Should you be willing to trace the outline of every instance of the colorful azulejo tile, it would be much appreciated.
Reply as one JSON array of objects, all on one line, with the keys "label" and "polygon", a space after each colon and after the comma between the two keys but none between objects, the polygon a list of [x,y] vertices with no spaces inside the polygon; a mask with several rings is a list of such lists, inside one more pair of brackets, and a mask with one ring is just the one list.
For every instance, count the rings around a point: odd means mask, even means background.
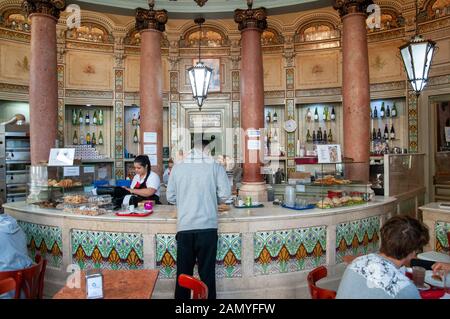
[{"label": "colorful azulejo tile", "polygon": [[448,242],[447,233],[450,232],[450,223],[441,221],[437,221],[435,225],[435,250],[438,252],[447,253],[447,255],[450,251],[450,243]]},{"label": "colorful azulejo tile", "polygon": [[144,269],[143,250],[143,235],[136,233],[127,233],[101,232],[72,229],[71,234],[72,260],[79,265],[81,269],[89,269],[96,268],[117,270],[118,269]]},{"label": "colorful azulejo tile", "polygon": [[34,260],[37,253],[47,260],[48,266],[57,268],[61,267],[63,254],[62,249],[62,231],[60,227],[56,227],[31,223],[22,221],[18,221],[20,226],[26,234],[28,251],[31,257]]},{"label": "colorful azulejo tile", "polygon": [[265,274],[282,273],[299,271],[314,268],[326,262],[326,226],[314,227],[263,232],[258,232],[254,234],[254,272],[256,275]]},{"label": "colorful azulejo tile", "polygon": [[[216,265],[216,276],[219,278],[228,278],[241,277],[241,258],[242,236],[238,233],[225,233],[219,235],[217,246]],[[160,276],[163,278],[176,278],[176,268],[177,248],[175,234],[156,234],[156,265],[160,272]],[[197,265],[194,270],[194,274],[198,274]]]},{"label": "colorful azulejo tile", "polygon": [[336,230],[336,263],[340,263],[343,261],[343,257],[347,255],[353,255],[366,254],[378,251],[379,247],[379,242],[380,220],[379,216],[375,216],[369,218],[338,224]]}]

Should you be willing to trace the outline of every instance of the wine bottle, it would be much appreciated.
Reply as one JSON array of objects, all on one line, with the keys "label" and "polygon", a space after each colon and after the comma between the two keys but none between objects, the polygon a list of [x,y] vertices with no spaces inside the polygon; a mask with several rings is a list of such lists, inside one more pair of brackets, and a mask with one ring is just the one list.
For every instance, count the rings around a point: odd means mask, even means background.
[{"label": "wine bottle", "polygon": [[383,101],[381,106],[380,113],[380,117],[383,118],[385,117],[385,110],[384,103]]},{"label": "wine bottle", "polygon": [[373,108],[369,107],[370,111],[370,118],[372,119],[373,118],[373,114],[372,109]]},{"label": "wine bottle", "polygon": [[89,145],[91,144],[91,136],[89,132],[86,134],[86,144]]},{"label": "wine bottle", "polygon": [[382,136],[380,128],[378,128],[377,135],[377,139],[380,140],[382,139]]},{"label": "wine bottle", "polygon": [[378,118],[378,115],[377,108],[375,105],[374,108],[373,118]]},{"label": "wine bottle", "polygon": [[323,137],[321,128],[319,127],[318,133],[317,134],[317,138],[318,142],[322,142]]},{"label": "wine bottle", "polygon": [[377,138],[377,133],[375,128],[373,128],[372,135],[372,140],[376,140]]},{"label": "wine bottle", "polygon": [[307,110],[306,118],[307,122],[311,122],[312,120],[312,118],[313,116],[311,111],[309,107]]},{"label": "wine bottle", "polygon": [[81,109],[79,112],[79,123],[80,125],[84,123],[84,119]]},{"label": "wine bottle", "polygon": [[98,124],[101,125],[103,125],[104,119],[103,111],[101,109],[99,112]]},{"label": "wine bottle", "polygon": [[270,111],[269,111],[266,117],[266,121],[267,123],[271,123],[271,115]]},{"label": "wine bottle", "polygon": [[394,125],[392,124],[390,132],[390,139],[393,140],[395,139],[395,134]]},{"label": "wine bottle", "polygon": [[311,130],[307,129],[306,140],[307,142],[311,142],[312,140],[311,133],[310,135],[310,131]]},{"label": "wine bottle", "polygon": [[93,118],[93,124],[96,125],[97,125],[98,120],[97,116],[97,112],[95,110]]},{"label": "wine bottle", "polygon": [[389,138],[389,133],[388,126],[389,125],[385,124],[384,134],[383,136],[385,140],[388,140]]},{"label": "wine bottle", "polygon": [[81,145],[85,145],[86,143],[86,141],[83,133],[81,131],[80,133],[79,144]]},{"label": "wine bottle", "polygon": [[275,111],[273,115],[273,122],[276,123],[278,119],[278,117],[276,111]]},{"label": "wine bottle", "polygon": [[90,120],[89,111],[88,111],[85,118],[85,124],[88,125],[90,124]]},{"label": "wine bottle", "polygon": [[328,107],[324,107],[323,112],[323,117],[324,121],[328,121]]},{"label": "wine bottle", "polygon": [[77,132],[75,129],[73,136],[73,145],[78,145],[78,139]]},{"label": "wine bottle", "polygon": [[332,132],[330,127],[328,134],[328,141],[331,142],[333,141],[333,137]]},{"label": "wine bottle", "polygon": [[332,107],[331,116],[330,117],[333,122],[336,118],[336,116],[334,106]]},{"label": "wine bottle", "polygon": [[78,121],[78,118],[77,113],[75,109],[73,109],[72,112],[72,123],[73,125],[77,125]]},{"label": "wine bottle", "polygon": [[137,126],[137,115],[135,114],[133,114],[132,122],[132,126]]},{"label": "wine bottle", "polygon": [[135,143],[138,143],[138,135],[137,128],[135,128],[133,139],[134,144]]},{"label": "wine bottle", "polygon": [[278,141],[277,129],[274,129],[273,142],[277,143]]},{"label": "wine bottle", "polygon": [[323,140],[326,145],[327,142],[327,133],[325,128],[323,135]]},{"label": "wine bottle", "polygon": [[98,141],[99,146],[100,145],[103,145],[104,142],[103,139],[102,131],[100,130]]},{"label": "wine bottle", "polygon": [[141,120],[140,116],[140,112],[138,112],[138,124],[136,125],[140,126]]},{"label": "wine bottle", "polygon": [[386,117],[390,117],[391,115],[391,113],[389,105],[387,105],[386,113]]},{"label": "wine bottle", "polygon": [[95,132],[93,132],[92,136],[92,140],[91,144],[94,146],[95,146],[97,142],[95,134]]},{"label": "wine bottle", "polygon": [[317,107],[315,108],[314,117],[314,121],[318,122],[319,121],[319,117]]},{"label": "wine bottle", "polygon": [[396,117],[397,115],[397,111],[396,104],[394,101],[391,113],[391,117]]},{"label": "wine bottle", "polygon": [[314,144],[315,143],[317,142],[317,138],[315,130],[313,130],[312,140]]}]

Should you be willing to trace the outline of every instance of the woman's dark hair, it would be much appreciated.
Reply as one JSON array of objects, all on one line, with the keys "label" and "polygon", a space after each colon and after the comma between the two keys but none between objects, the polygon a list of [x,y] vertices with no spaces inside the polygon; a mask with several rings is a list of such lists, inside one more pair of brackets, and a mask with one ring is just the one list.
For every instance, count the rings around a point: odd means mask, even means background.
[{"label": "woman's dark hair", "polygon": [[429,242],[430,237],[428,228],[420,221],[414,218],[404,215],[406,216],[396,216],[386,221],[380,231],[381,233],[381,243],[380,252],[387,256],[399,260],[403,259],[413,252],[420,250]]},{"label": "woman's dark hair", "polygon": [[134,163],[137,163],[144,167],[147,167],[147,173],[146,177],[148,177],[150,175],[151,171],[151,163],[148,156],[146,155],[139,155],[134,159]]}]

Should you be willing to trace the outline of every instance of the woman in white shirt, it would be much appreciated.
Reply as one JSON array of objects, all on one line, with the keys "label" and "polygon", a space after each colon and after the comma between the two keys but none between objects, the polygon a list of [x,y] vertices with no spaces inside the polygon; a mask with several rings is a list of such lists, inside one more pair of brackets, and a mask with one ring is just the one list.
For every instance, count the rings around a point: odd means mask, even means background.
[{"label": "woman in white shirt", "polygon": [[124,199],[124,202],[128,201],[130,205],[137,205],[140,201],[147,200],[154,200],[156,204],[161,204],[159,199],[160,197],[160,180],[159,176],[155,173],[151,171],[151,164],[148,156],[144,155],[140,155],[135,158],[134,163],[135,175],[129,188],[123,187],[132,194],[130,199],[127,195]]}]

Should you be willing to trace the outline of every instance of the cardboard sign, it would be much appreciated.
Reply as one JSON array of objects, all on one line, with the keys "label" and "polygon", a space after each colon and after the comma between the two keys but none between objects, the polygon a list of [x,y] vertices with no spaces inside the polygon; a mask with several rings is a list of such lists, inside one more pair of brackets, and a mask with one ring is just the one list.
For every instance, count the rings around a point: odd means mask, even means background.
[{"label": "cardboard sign", "polygon": [[75,155],[75,148],[53,148],[50,150],[48,166],[72,166],[73,164],[74,159]]},{"label": "cardboard sign", "polygon": [[318,164],[319,163],[339,163],[342,161],[341,156],[341,149],[340,145],[336,144],[328,144],[326,145],[317,145]]}]

